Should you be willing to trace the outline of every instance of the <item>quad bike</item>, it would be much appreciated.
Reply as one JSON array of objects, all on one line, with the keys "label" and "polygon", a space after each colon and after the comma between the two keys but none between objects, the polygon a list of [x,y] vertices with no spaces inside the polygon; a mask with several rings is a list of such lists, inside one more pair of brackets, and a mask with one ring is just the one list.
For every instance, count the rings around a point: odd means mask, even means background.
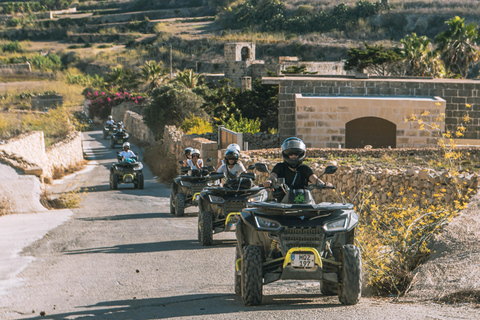
[{"label": "quad bike", "polygon": [[112,149],[117,145],[121,145],[129,140],[129,134],[124,131],[124,129],[120,128],[118,128],[110,137],[110,146]]},{"label": "quad bike", "polygon": [[114,124],[106,124],[103,128],[103,139],[110,139],[112,135],[116,132],[117,128],[118,127]]},{"label": "quad bike", "polygon": [[118,162],[112,164],[110,171],[110,189],[114,190],[118,190],[118,184],[127,183],[133,183],[135,188],[144,189],[144,176],[142,171],[143,167],[142,163],[138,161],[137,157],[127,159],[123,159],[117,156]]},{"label": "quad bike", "polygon": [[[281,202],[255,202],[247,204],[247,208],[243,210],[236,231],[237,241],[235,267],[235,293],[241,296],[244,305],[259,305],[262,300],[262,285],[279,280],[319,280],[322,293],[326,295],[338,295],[341,304],[354,305],[359,301],[361,295],[362,273],[362,262],[359,248],[354,245],[355,228],[359,219],[353,208],[353,204],[323,202],[316,205],[309,190],[328,188],[324,185],[310,185],[304,189],[289,189],[280,177],[274,185],[284,190],[285,196]],[[338,168],[334,166],[328,166],[323,174],[333,174]],[[262,168],[256,170],[268,172],[266,165]]]},{"label": "quad bike", "polygon": [[[198,202],[197,197],[204,188],[213,184],[213,181],[221,178],[224,176],[215,175],[211,176],[210,173],[216,170],[213,166],[209,165],[201,168],[192,170],[188,167],[182,167],[181,172],[182,174],[173,179],[170,197],[170,213],[180,217],[185,215],[185,209],[191,206],[197,206]],[[212,159],[208,157],[207,162],[210,162]],[[179,161],[180,164],[183,164],[183,161]],[[191,170],[191,174],[186,174]]]},{"label": "quad bike", "polygon": [[[198,223],[198,239],[203,246],[208,246],[213,244],[213,234],[217,234],[226,231],[233,232],[239,219],[241,210],[246,207],[248,202],[263,201],[267,199],[268,194],[265,188],[253,186],[253,182],[256,175],[252,172],[245,172],[240,174],[238,178],[228,179],[223,185],[223,187],[207,187],[200,193]],[[224,173],[213,173],[212,175],[220,175],[220,179],[224,177]],[[253,170],[256,166],[250,165],[247,170]]]}]

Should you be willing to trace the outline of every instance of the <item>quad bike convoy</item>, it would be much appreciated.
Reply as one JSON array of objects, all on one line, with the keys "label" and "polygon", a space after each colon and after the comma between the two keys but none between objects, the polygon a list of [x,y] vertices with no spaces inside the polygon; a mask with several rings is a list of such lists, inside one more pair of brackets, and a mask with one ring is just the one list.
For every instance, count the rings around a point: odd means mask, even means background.
[{"label": "quad bike convoy", "polygon": [[[245,305],[259,305],[262,300],[262,285],[279,280],[319,280],[323,295],[338,295],[340,303],[348,305],[356,304],[361,297],[362,269],[362,262],[359,248],[354,245],[355,228],[359,219],[351,204],[322,202],[316,205],[309,190],[324,189],[325,185],[310,185],[304,189],[289,189],[279,177],[274,186],[283,189],[285,195],[281,202],[252,202],[247,204],[247,208],[242,211],[240,220],[237,225],[236,234],[237,240],[235,266],[235,293],[240,296]],[[334,166],[328,166],[323,174],[333,174],[338,168]],[[257,163],[257,171],[269,172],[266,165]]]},{"label": "quad bike convoy", "polygon": [[125,130],[121,127],[120,126],[110,137],[110,146],[112,149],[117,145],[121,145],[129,140],[129,134],[125,132]]},{"label": "quad bike convoy", "polygon": [[110,190],[117,190],[119,184],[129,183],[133,183],[135,188],[144,189],[144,176],[142,171],[143,167],[143,163],[139,162],[137,157],[127,159],[123,159],[117,156],[118,162],[112,164],[110,171]]},{"label": "quad bike convoy", "polygon": [[[210,175],[216,169],[210,165],[201,168],[192,170],[188,167],[181,167],[181,175],[180,175],[173,179],[170,197],[170,213],[179,217],[184,216],[186,208],[198,205],[197,197],[205,187],[213,185],[213,181],[222,178],[218,175]],[[213,159],[209,158],[205,161],[209,162]],[[183,164],[183,161],[179,161],[180,164]],[[191,171],[190,175],[187,173]]]},{"label": "quad bike convoy", "polygon": [[[237,178],[227,180],[222,187],[218,186],[214,187],[207,187],[201,192],[198,202],[199,207],[198,224],[198,239],[203,246],[208,246],[213,244],[213,235],[223,232],[235,232],[237,221],[238,223],[241,210],[247,206],[247,203],[257,201],[266,201],[268,194],[265,188],[254,186],[253,182],[256,178],[254,172],[245,172],[240,174]],[[215,173],[211,175],[218,175],[219,178],[224,178],[224,173]],[[256,167],[252,165],[247,170],[252,170]]]}]

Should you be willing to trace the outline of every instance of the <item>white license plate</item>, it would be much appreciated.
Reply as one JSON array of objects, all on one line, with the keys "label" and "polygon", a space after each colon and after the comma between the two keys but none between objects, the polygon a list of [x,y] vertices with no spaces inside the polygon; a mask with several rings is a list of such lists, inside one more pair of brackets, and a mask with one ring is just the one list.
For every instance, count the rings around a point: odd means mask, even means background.
[{"label": "white license plate", "polygon": [[301,253],[303,254],[292,254],[291,257],[291,265],[294,267],[313,268],[315,265],[315,261],[314,254],[305,254]]}]

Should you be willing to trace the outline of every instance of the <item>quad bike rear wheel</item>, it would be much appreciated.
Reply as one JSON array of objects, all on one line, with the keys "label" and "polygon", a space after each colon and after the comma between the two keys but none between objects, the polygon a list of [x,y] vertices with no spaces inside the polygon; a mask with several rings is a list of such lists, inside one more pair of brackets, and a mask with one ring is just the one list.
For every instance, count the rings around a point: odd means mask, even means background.
[{"label": "quad bike rear wheel", "polygon": [[170,196],[170,213],[173,215],[175,215],[175,195],[172,189]]},{"label": "quad bike rear wheel", "polygon": [[118,188],[118,175],[114,173],[111,173],[110,178],[110,189],[115,190],[119,189]]},{"label": "quad bike rear wheel", "polygon": [[244,251],[241,264],[242,300],[244,305],[251,306],[259,305],[262,300],[262,284],[263,270],[262,266],[263,262],[261,249],[259,247],[252,245],[248,245]]},{"label": "quad bike rear wheel", "polygon": [[138,176],[138,182],[137,187],[140,189],[144,189],[144,177],[143,173],[139,173]]},{"label": "quad bike rear wheel", "polygon": [[362,265],[361,254],[359,248],[351,244],[347,244],[342,247],[340,254],[341,267],[340,274],[340,280],[341,282],[338,289],[338,295],[340,303],[347,305],[353,305],[357,304],[361,296],[362,274]]},{"label": "quad bike rear wheel", "polygon": [[185,210],[185,198],[184,194],[178,193],[176,194],[175,213],[177,217],[181,217],[184,216]]},{"label": "quad bike rear wheel", "polygon": [[213,213],[210,211],[201,211],[198,216],[198,230],[200,238],[200,243],[204,246],[209,246],[213,244]]},{"label": "quad bike rear wheel", "polygon": [[241,296],[242,294],[241,272],[241,270],[237,272],[236,266],[237,264],[237,260],[241,258],[240,252],[239,251],[238,246],[236,246],[235,253],[234,269],[235,293],[237,296]]}]

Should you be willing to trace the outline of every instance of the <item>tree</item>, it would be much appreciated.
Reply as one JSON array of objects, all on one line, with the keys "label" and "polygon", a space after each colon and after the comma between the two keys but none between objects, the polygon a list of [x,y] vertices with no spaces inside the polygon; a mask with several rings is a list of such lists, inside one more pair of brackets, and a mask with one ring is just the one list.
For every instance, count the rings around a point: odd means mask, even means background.
[{"label": "tree", "polygon": [[405,61],[405,74],[409,76],[421,76],[444,77],[446,73],[445,68],[437,53],[431,47],[431,40],[425,36],[418,37],[415,32],[400,40],[402,47],[400,51]]},{"label": "tree", "polygon": [[144,63],[146,64],[141,68],[141,78],[147,85],[147,90],[150,91],[154,89],[160,85],[164,81],[165,77],[168,73],[167,69],[163,69],[163,63],[161,62],[157,64],[155,61],[149,61]]},{"label": "tree", "polygon": [[378,75],[385,76],[389,75],[391,69],[396,62],[403,60],[402,56],[398,48],[394,48],[388,49],[383,47],[383,45],[379,45],[371,46],[364,42],[365,50],[350,48],[347,52],[348,58],[344,67],[345,70],[356,70],[360,71],[366,69]]},{"label": "tree", "polygon": [[118,87],[120,91],[130,91],[138,87],[138,81],[136,77],[131,69],[124,69],[121,67],[113,68],[111,73],[107,74],[105,79],[108,86],[114,86]]},{"label": "tree", "polygon": [[208,119],[208,115],[200,108],[204,102],[202,98],[194,93],[189,89],[183,86],[174,83],[155,88],[150,94],[152,101],[144,110],[144,118],[147,124],[157,136],[162,136],[165,125],[173,125],[180,126],[184,120],[192,115],[204,119]]},{"label": "tree", "polygon": [[204,76],[201,74],[195,74],[192,69],[188,69],[178,73],[174,81],[181,84],[187,88],[192,89],[202,84]]},{"label": "tree", "polygon": [[435,41],[437,44],[437,50],[440,54],[441,59],[443,60],[448,71],[454,74],[459,75],[464,78],[467,76],[471,64],[477,61],[479,57],[478,44],[479,40],[478,27],[476,24],[472,23],[465,25],[465,19],[457,16],[445,22],[449,25],[449,29],[440,33],[435,37]]}]

